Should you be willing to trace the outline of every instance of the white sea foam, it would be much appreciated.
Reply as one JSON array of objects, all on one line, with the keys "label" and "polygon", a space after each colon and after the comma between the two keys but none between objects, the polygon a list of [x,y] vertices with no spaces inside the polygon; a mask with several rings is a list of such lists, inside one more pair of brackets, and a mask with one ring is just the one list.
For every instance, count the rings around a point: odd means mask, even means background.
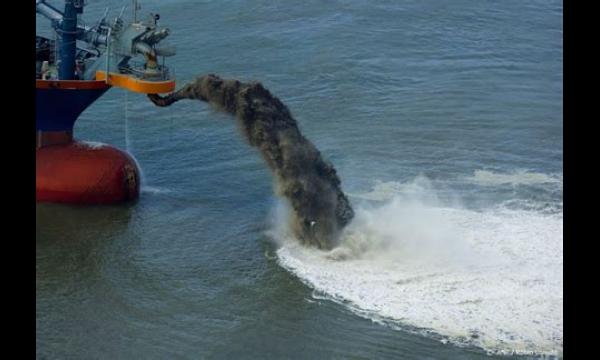
[{"label": "white sea foam", "polygon": [[292,239],[284,226],[285,206],[280,204],[276,210],[271,235],[281,245],[277,252],[279,263],[327,298],[344,304],[361,316],[394,324],[406,329],[415,328],[431,331],[454,343],[474,345],[496,353],[522,353],[557,354],[562,352],[563,326],[563,257],[562,214],[544,214],[533,211],[497,209],[481,212],[437,204],[431,190],[422,178],[405,185],[380,183],[373,193],[379,194],[378,200],[386,200],[381,189],[391,187],[387,201],[378,207],[363,204],[357,207],[356,218],[343,235],[341,245],[329,253],[301,246]]},{"label": "white sea foam", "polygon": [[162,188],[144,185],[144,186],[141,187],[141,191],[144,193],[159,194],[169,193],[172,191],[171,190],[166,188]]},{"label": "white sea foam", "polygon": [[80,140],[79,143],[91,149],[100,149],[106,147],[107,145],[103,143],[91,141],[84,141]]},{"label": "white sea foam", "polygon": [[395,195],[401,195],[405,197],[410,196],[421,202],[433,202],[437,203],[438,199],[435,192],[428,190],[433,190],[430,182],[425,176],[419,176],[414,181],[406,183],[396,182],[393,181],[389,182],[376,181],[371,191],[357,194],[349,193],[348,195],[352,197],[361,199],[379,201],[389,200]]},{"label": "white sea foam", "polygon": [[525,170],[520,170],[510,173],[496,173],[491,171],[481,170],[475,170],[473,176],[468,178],[472,182],[485,186],[494,186],[498,185],[509,184],[514,186],[519,185],[528,185],[549,183],[562,184],[562,178],[557,176],[553,176],[543,173],[529,172]]}]

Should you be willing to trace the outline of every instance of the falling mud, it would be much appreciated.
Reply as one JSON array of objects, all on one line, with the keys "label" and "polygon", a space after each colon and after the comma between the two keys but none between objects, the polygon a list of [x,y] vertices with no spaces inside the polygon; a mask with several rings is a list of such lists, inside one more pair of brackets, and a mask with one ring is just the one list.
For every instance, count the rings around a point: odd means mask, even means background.
[{"label": "falling mud", "polygon": [[232,79],[222,79],[215,75],[210,74],[199,77],[165,98],[154,94],[148,95],[151,101],[158,106],[168,106],[182,99],[198,99],[214,105],[237,118],[245,136],[251,145],[259,150],[274,175],[277,194],[288,199],[293,210],[290,221],[291,228],[297,238],[305,244],[328,250],[336,246],[339,233],[354,217],[354,212],[346,196],[341,190],[341,182],[332,164],[322,158],[320,153],[312,143],[302,135],[295,120],[286,106],[258,82],[245,83]]}]

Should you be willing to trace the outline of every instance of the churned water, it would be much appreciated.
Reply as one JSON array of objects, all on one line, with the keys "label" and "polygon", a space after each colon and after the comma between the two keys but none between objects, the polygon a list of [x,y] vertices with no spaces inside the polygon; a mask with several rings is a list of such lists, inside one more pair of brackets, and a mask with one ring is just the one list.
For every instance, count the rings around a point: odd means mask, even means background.
[{"label": "churned water", "polygon": [[[341,246],[329,252],[300,246],[283,224],[288,210],[273,194],[272,178],[260,155],[246,143],[230,117],[200,102],[180,102],[168,108],[157,108],[145,97],[113,88],[83,114],[75,127],[76,138],[112,144],[132,152],[145,174],[140,200],[129,205],[87,208],[46,204],[37,204],[36,235],[36,339],[38,358],[341,358],[476,359],[561,355],[563,338],[562,2],[392,1],[271,2],[156,0],[143,2],[142,13],[157,12],[172,31],[169,41],[177,46],[178,55],[168,60],[181,86],[203,72],[262,83],[289,108],[305,136],[333,163],[357,215],[341,236]],[[109,5],[113,17],[130,1],[90,1],[83,19],[92,24]],[[41,30],[48,24],[39,15],[37,27]]]}]

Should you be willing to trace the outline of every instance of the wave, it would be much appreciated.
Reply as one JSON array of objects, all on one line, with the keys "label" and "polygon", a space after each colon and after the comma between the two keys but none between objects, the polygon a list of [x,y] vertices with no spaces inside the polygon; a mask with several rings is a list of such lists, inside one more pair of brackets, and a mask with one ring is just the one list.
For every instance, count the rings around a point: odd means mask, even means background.
[{"label": "wave", "polygon": [[273,213],[270,235],[280,245],[277,254],[279,263],[314,289],[322,296],[345,305],[359,315],[405,329],[421,329],[426,333],[432,333],[456,344],[477,346],[492,353],[511,354],[538,354],[557,355],[562,353],[563,331],[563,284],[562,269],[563,261],[562,212],[549,214],[520,209],[497,208],[480,211],[445,206],[436,200],[435,192],[422,177],[409,184],[380,184],[361,198],[384,199],[386,191],[389,196],[383,204],[374,205],[367,202],[357,207],[356,218],[345,231],[339,247],[329,252],[306,248],[298,244],[283,225],[287,210],[285,204],[278,204]]},{"label": "wave", "polygon": [[467,178],[468,181],[484,186],[493,186],[509,184],[514,186],[523,185],[546,184],[557,184],[562,185],[562,176],[543,174],[545,173],[530,172],[522,169],[509,173],[499,173],[483,170],[475,170],[472,177]]}]

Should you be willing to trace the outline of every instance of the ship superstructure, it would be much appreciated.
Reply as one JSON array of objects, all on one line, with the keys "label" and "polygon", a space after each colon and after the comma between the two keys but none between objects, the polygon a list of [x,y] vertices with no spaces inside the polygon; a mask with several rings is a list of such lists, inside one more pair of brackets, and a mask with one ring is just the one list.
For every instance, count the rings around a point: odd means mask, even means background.
[{"label": "ship superstructure", "polygon": [[[120,87],[133,92],[151,94],[172,92],[175,87],[174,73],[165,65],[165,57],[175,55],[174,48],[160,43],[170,34],[169,29],[159,25],[159,15],[153,13],[141,20],[137,20],[139,7],[137,1],[132,2],[132,19],[127,23],[125,19],[127,7],[123,7],[117,17],[109,20],[107,8],[103,17],[89,27],[81,21],[85,3],[81,0],[64,0],[64,11],[60,10],[45,0],[36,0],[36,12],[48,19],[55,35],[54,39],[36,35],[36,197],[38,201],[50,201],[84,203],[108,203],[129,200],[137,197],[139,192],[139,179],[137,166],[129,154],[108,145],[101,145],[73,140],[73,127],[81,113],[113,86]],[[108,178],[113,179],[103,186],[97,185]]]}]

